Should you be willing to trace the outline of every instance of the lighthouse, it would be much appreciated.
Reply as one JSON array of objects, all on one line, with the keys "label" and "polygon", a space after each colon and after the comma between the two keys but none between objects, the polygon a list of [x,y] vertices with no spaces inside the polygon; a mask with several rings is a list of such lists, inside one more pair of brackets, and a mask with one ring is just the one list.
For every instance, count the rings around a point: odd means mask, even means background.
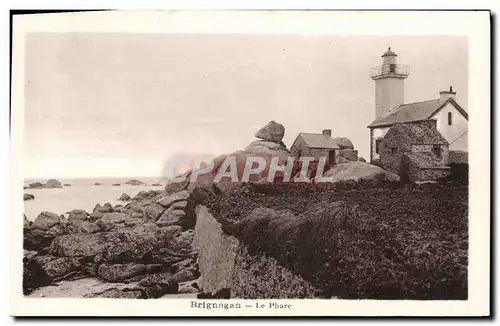
[{"label": "lighthouse", "polygon": [[409,76],[409,66],[397,64],[397,54],[389,47],[387,51],[382,54],[382,65],[372,68],[370,72],[370,76],[375,82],[375,119],[385,116],[389,113],[390,110],[399,105],[404,104],[404,80]]},{"label": "lighthouse", "polygon": [[[434,156],[445,161],[450,157],[448,163],[452,162],[467,161],[468,143],[468,113],[457,103],[456,92],[451,85],[445,90],[439,92],[439,97],[411,103],[404,103],[404,80],[409,76],[409,67],[398,63],[396,53],[389,48],[382,55],[382,65],[370,69],[370,77],[375,81],[375,116],[373,121],[367,126],[370,130],[370,162],[374,164],[390,164],[391,155],[401,155],[396,147],[385,147],[385,152],[381,151],[381,145],[390,129],[396,124],[404,124],[409,128],[416,128],[414,124],[425,122],[433,125],[436,130],[446,141],[449,147],[450,156],[448,152]],[[427,152],[431,153],[441,153],[437,145],[431,142],[436,139],[428,135],[437,134],[430,129],[414,137],[407,136],[406,140],[400,139],[406,143],[406,151],[413,153]],[[429,146],[413,146],[426,137],[428,138]],[[459,160],[452,159],[451,152],[455,152]],[[385,163],[383,161],[381,154],[385,155]]]}]

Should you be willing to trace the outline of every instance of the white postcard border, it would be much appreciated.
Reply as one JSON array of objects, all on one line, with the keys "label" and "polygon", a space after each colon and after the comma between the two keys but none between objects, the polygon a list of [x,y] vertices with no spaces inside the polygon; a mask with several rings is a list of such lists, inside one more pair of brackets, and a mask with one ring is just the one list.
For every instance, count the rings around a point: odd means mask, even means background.
[{"label": "white postcard border", "polygon": [[[308,12],[250,11],[245,12],[225,11],[133,11],[53,14],[14,16],[13,37],[11,131],[10,216],[19,218],[9,218],[10,238],[10,314],[18,316],[296,316],[483,316],[489,314],[490,260],[490,93],[490,21],[489,12],[460,11],[449,12],[427,11],[374,11],[370,12],[352,11],[347,12],[325,11]],[[77,299],[25,298],[22,294],[22,222],[23,202],[21,198],[23,179],[22,171],[24,122],[24,35],[33,32],[62,33],[67,32],[148,33],[244,33],[382,35],[392,34],[405,35],[459,35],[469,37],[469,134],[470,140],[469,160],[470,164],[469,225],[469,297],[468,301],[350,300],[196,300],[201,302],[242,303],[242,309],[228,310],[191,308],[191,299],[128,300],[124,299]],[[281,304],[291,304],[293,308],[284,310],[246,308],[245,304],[255,305],[256,301],[266,304],[277,301]]]}]

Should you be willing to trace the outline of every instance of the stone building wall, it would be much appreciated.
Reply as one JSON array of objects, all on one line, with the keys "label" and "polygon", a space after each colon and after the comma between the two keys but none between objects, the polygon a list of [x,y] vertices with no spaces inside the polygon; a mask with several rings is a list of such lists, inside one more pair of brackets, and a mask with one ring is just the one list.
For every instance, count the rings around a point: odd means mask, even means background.
[{"label": "stone building wall", "polygon": [[468,152],[462,151],[454,151],[450,150],[449,153],[449,161],[448,163],[468,164]]},{"label": "stone building wall", "polygon": [[328,163],[329,155],[329,149],[313,148],[312,148],[308,150],[311,157],[312,155],[315,159],[319,160],[322,157],[326,157]]}]

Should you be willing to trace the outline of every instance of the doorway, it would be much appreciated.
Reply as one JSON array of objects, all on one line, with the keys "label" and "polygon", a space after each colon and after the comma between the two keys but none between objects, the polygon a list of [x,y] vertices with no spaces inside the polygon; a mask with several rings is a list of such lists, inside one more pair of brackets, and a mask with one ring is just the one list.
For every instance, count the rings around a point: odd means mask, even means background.
[{"label": "doorway", "polygon": [[335,150],[330,150],[329,153],[329,157],[328,162],[330,166],[334,165],[336,162],[336,155]]}]

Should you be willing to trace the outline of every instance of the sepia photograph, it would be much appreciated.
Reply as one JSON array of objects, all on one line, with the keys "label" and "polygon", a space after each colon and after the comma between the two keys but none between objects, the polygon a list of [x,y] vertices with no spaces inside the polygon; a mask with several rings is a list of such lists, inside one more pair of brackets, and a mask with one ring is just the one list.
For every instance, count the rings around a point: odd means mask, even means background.
[{"label": "sepia photograph", "polygon": [[[400,314],[463,315],[489,314],[489,193],[481,190],[481,183],[489,180],[489,70],[489,27],[489,12],[333,12],[311,17],[304,13],[249,13],[240,17],[236,12],[184,14],[180,12],[133,12],[38,14],[15,17],[13,26],[12,141],[19,145],[11,157],[15,169],[11,187],[16,195],[11,229],[17,250],[11,261],[16,264],[11,292],[16,294],[16,314],[66,313],[61,308],[50,308],[52,300],[81,299],[67,306],[67,313],[97,312],[101,301],[131,309],[122,313],[171,316],[181,313],[188,315],[348,315],[399,314],[391,304],[401,303]],[[465,19],[478,23],[471,27],[454,28]],[[426,29],[417,23],[425,14],[429,21]],[[368,304],[387,305],[386,309],[370,309]],[[165,310],[143,310],[150,303]],[[332,312],[328,307],[348,307]],[[406,21],[400,31],[395,23]]]}]

